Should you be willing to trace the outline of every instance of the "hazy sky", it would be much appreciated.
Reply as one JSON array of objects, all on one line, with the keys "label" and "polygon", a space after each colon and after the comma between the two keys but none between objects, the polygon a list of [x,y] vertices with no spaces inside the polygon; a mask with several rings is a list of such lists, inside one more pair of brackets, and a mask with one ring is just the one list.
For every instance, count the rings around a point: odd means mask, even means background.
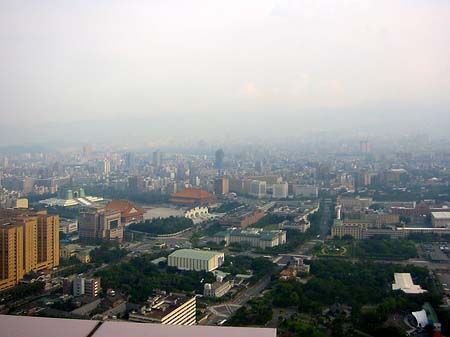
[{"label": "hazy sky", "polygon": [[[357,128],[388,126],[410,120],[412,128],[450,127],[450,1],[446,0],[238,0],[215,1],[127,0],[27,0],[0,0],[0,141],[12,143],[17,131],[9,125],[38,123],[45,133],[73,122],[79,127],[87,121],[95,121],[93,125],[135,123],[140,131],[158,134],[195,130],[219,129],[216,124],[223,125],[228,132],[281,132],[285,123],[287,130],[353,125]],[[45,139],[27,132],[20,135],[24,140]],[[87,138],[104,131],[91,129]]]}]

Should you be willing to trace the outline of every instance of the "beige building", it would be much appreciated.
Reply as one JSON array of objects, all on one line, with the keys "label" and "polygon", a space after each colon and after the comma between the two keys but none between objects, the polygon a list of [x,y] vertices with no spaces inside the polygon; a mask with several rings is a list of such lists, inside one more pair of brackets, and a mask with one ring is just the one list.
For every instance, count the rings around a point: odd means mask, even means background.
[{"label": "beige building", "polygon": [[121,210],[107,210],[104,208],[90,208],[88,211],[81,213],[79,223],[79,233],[80,239],[84,241],[105,240],[112,240],[121,241],[123,238],[123,226],[121,220]]},{"label": "beige building", "polygon": [[232,229],[223,232],[219,232],[214,235],[214,241],[219,244],[223,242],[227,245],[235,243],[242,244],[246,244],[252,247],[264,249],[273,247],[287,243],[286,242],[286,231],[278,230],[265,231],[265,230],[258,228],[248,228],[244,229]]},{"label": "beige building", "polygon": [[215,297],[219,298],[225,295],[231,289],[233,285],[230,281],[220,282],[217,281],[211,284],[207,282],[204,286],[204,296],[207,297]]},{"label": "beige building", "polygon": [[45,212],[34,212],[26,210],[18,210],[6,209],[0,211],[0,290],[5,290],[15,285],[29,272],[52,268],[59,265],[59,217],[56,215],[49,215]]},{"label": "beige building", "polygon": [[148,304],[140,308],[139,312],[133,312],[129,314],[129,320],[133,322],[148,323],[155,323],[173,325],[196,325],[196,298],[195,296],[191,298],[183,295],[171,295],[165,296],[157,296],[150,300]]},{"label": "beige building", "polygon": [[433,227],[450,227],[450,212],[432,212],[431,215],[432,223]]},{"label": "beige building", "polygon": [[168,256],[168,266],[175,267],[181,270],[210,271],[214,270],[220,267],[224,262],[224,253],[212,251],[208,251],[189,249],[179,249],[174,252]]}]

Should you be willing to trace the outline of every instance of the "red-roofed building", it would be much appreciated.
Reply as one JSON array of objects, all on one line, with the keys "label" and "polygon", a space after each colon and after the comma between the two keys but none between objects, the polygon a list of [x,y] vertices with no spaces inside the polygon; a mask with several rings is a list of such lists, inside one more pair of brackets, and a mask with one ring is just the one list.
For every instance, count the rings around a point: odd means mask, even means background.
[{"label": "red-roofed building", "polygon": [[139,208],[133,203],[129,201],[125,200],[113,200],[105,206],[107,210],[113,210],[117,211],[117,210],[121,212],[121,221],[123,225],[127,225],[133,223],[138,223],[144,221],[144,216],[145,212],[143,209]]},{"label": "red-roofed building", "polygon": [[173,194],[171,198],[171,203],[179,205],[188,206],[201,205],[210,204],[214,202],[216,198],[215,195],[201,189],[188,188],[184,190],[177,193]]}]

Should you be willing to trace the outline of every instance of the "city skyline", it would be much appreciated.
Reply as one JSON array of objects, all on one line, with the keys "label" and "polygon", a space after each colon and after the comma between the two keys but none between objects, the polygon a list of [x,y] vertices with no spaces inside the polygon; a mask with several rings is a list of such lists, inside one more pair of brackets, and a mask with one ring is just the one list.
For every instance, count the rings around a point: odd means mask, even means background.
[{"label": "city skyline", "polygon": [[267,138],[276,138],[280,132],[289,137],[308,130],[339,132],[356,131],[375,135],[388,133],[420,131],[444,136],[450,125],[450,38],[450,3],[441,0],[423,1],[285,1],[211,2],[207,5],[199,1],[144,2],[135,0],[125,4],[118,1],[60,2],[1,3],[0,8],[0,68],[3,74],[0,84],[2,94],[0,140],[4,144],[36,144],[81,138],[89,142],[102,142],[112,138],[118,143],[143,143],[160,138],[199,136],[206,139],[221,137],[249,138],[263,134]]}]

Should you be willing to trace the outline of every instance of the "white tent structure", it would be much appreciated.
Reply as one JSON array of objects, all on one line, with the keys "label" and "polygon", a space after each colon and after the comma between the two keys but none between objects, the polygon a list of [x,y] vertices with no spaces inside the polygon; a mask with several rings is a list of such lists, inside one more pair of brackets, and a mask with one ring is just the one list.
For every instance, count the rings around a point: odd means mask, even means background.
[{"label": "white tent structure", "polygon": [[427,325],[429,324],[426,311],[423,309],[424,310],[413,312],[412,313],[413,317],[416,319],[418,328],[423,328]]}]

